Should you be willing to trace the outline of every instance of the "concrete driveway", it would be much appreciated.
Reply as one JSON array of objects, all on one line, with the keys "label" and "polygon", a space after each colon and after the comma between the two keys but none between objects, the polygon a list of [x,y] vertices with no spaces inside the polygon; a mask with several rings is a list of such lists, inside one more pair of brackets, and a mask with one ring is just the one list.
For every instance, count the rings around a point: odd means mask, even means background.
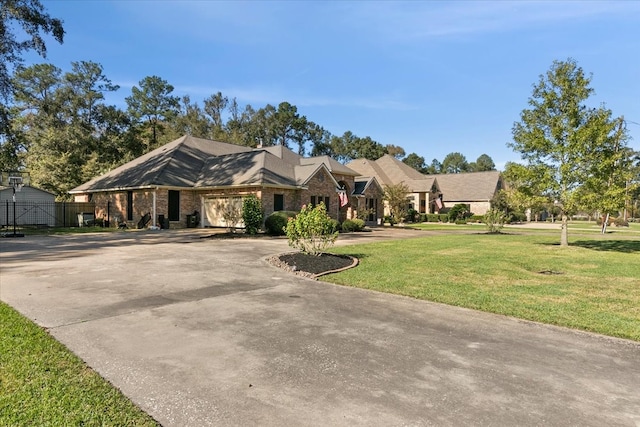
[{"label": "concrete driveway", "polygon": [[[521,425],[640,426],[640,344],[447,306],[313,281],[278,270],[264,262],[266,256],[290,250],[285,239],[201,239],[199,231],[167,231],[0,239],[0,298],[38,323],[165,426],[286,425],[324,426]],[[356,241],[415,236],[416,232],[394,230],[391,235],[376,231],[352,238]]]}]

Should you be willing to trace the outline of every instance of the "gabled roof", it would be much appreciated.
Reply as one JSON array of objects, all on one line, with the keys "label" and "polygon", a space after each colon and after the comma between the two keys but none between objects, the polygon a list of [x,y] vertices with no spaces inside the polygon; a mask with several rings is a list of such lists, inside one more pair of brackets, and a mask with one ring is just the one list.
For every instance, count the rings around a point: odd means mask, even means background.
[{"label": "gabled roof", "polygon": [[502,183],[501,173],[498,171],[487,171],[483,172],[478,172],[450,174],[427,175],[436,178],[443,196],[443,201],[488,201],[492,199],[497,191],[501,189]]},{"label": "gabled roof", "polygon": [[401,182],[408,186],[411,192],[430,192],[435,183],[437,188],[437,182],[435,178],[431,176],[426,176],[417,171],[391,155],[385,155],[375,161],[364,159],[356,159],[346,165],[356,171],[361,175],[366,176],[372,176],[376,177],[378,181],[384,185],[395,185]]},{"label": "gabled roof", "polygon": [[276,146],[254,149],[248,147],[186,136],[180,138],[73,189],[71,193],[79,193],[157,187],[155,186],[169,187],[198,188],[263,185],[287,187],[297,187],[304,186],[322,168],[335,181],[331,173],[355,176],[359,174],[327,156],[305,158],[282,146]]},{"label": "gabled roof", "polygon": [[425,179],[425,175],[419,172],[410,166],[388,154],[386,154],[375,161],[385,172],[390,179],[395,183],[402,181],[415,180],[420,180]]},{"label": "gabled roof", "polygon": [[351,161],[346,166],[355,171],[361,176],[375,177],[383,185],[392,185],[393,183],[378,164],[375,161],[363,158],[359,158]]},{"label": "gabled roof", "polygon": [[296,186],[296,180],[294,167],[286,163],[281,159],[266,151],[252,151],[243,153],[236,153],[208,158],[200,172],[200,176],[194,186],[199,188],[206,187],[229,186],[270,185],[283,186]]},{"label": "gabled roof", "polygon": [[294,152],[286,147],[282,145],[274,145],[276,146],[263,147],[257,148],[253,150],[260,151],[266,151],[278,157],[287,163],[293,165],[300,164],[300,159],[304,157]]},{"label": "gabled roof", "polygon": [[213,156],[221,156],[233,153],[250,152],[251,148],[237,145],[197,138],[186,135],[133,160],[105,174],[95,178],[73,189],[70,193],[76,193],[156,186],[193,187],[198,180],[201,170],[207,159]]},{"label": "gabled roof", "polygon": [[352,176],[357,176],[361,174],[340,163],[336,160],[330,157],[325,155],[326,156],[318,156],[307,158],[302,157],[299,159],[300,165],[315,165],[324,164],[331,173]]},{"label": "gabled roof", "polygon": [[355,179],[354,185],[355,183],[354,189],[352,195],[358,196],[363,195],[370,186],[374,184],[381,188],[380,184],[375,177],[364,177],[360,176]]}]

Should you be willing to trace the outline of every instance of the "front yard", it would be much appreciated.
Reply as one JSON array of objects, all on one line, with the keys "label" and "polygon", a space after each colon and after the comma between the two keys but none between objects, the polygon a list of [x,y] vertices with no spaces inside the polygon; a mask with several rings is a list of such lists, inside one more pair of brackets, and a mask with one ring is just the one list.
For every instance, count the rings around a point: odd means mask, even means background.
[{"label": "front yard", "polygon": [[445,234],[406,240],[333,248],[331,252],[356,256],[361,260],[357,268],[323,277],[322,280],[344,285],[364,288],[474,309],[640,341],[640,237],[634,233],[598,235],[570,233],[570,248],[559,247],[559,232],[517,234],[517,230],[510,230],[511,234],[487,235],[480,228],[476,234]]}]

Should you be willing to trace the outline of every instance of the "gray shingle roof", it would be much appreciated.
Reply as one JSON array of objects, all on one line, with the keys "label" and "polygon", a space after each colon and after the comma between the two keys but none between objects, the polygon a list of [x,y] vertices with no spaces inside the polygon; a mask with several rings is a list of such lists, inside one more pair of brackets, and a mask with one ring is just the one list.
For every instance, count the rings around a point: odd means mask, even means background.
[{"label": "gray shingle roof", "polygon": [[281,159],[266,151],[250,151],[252,152],[230,154],[221,156],[211,157],[207,159],[198,179],[194,186],[199,188],[206,187],[229,186],[271,185],[284,186],[296,186],[294,167],[286,163]]},{"label": "gray shingle roof", "polygon": [[374,176],[383,185],[394,185],[402,182],[409,187],[411,192],[430,192],[432,187],[436,181],[433,177],[424,175],[404,163],[389,155],[385,155],[375,161],[364,159],[357,159],[345,165],[365,176]]},{"label": "gray shingle roof", "polygon": [[363,158],[359,158],[349,162],[346,166],[355,171],[359,173],[360,176],[367,176],[374,177],[378,180],[381,185],[390,185],[394,183],[391,180],[385,173],[379,165],[375,161]]},{"label": "gray shingle roof", "polygon": [[331,173],[346,175],[351,176],[358,176],[359,173],[340,163],[334,159],[328,156],[315,156],[317,157],[304,158],[300,157],[299,161],[300,165],[315,165],[324,164]]},{"label": "gray shingle roof", "polygon": [[359,174],[327,156],[305,158],[282,146],[276,146],[254,149],[242,146],[197,138],[190,136],[184,136],[73,189],[70,193],[146,188],[158,186],[196,188],[227,186],[269,185],[286,187],[291,186],[304,186],[313,175],[321,168],[339,174],[355,176]]},{"label": "gray shingle roof", "polygon": [[501,172],[497,171],[488,171],[484,172],[479,172],[452,174],[427,175],[436,178],[445,202],[450,201],[487,201],[492,199],[502,184]]},{"label": "gray shingle roof", "polygon": [[95,178],[73,189],[71,193],[120,189],[149,187],[158,185],[172,187],[193,187],[199,178],[201,170],[208,158],[233,153],[251,152],[251,148],[242,146],[192,137],[187,135],[160,147],[121,166],[105,174]]}]

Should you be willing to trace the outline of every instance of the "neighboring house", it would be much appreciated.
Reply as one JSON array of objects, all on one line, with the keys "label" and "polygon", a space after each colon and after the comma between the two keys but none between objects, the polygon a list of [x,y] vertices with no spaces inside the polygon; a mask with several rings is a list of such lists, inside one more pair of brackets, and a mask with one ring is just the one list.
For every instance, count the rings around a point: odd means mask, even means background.
[{"label": "neighboring house", "polygon": [[[241,210],[243,197],[253,194],[261,200],[266,216],[275,211],[285,210],[298,211],[305,204],[325,203],[329,216],[339,220],[355,217],[357,204],[353,203],[358,173],[326,156],[305,158],[282,146],[252,148],[188,136],[184,136],[71,190],[78,202],[95,202],[97,215],[114,223],[125,223],[131,228],[146,214],[150,214],[150,225],[169,225],[174,228],[187,227],[187,221],[195,217],[200,218],[200,226],[229,226],[225,213]],[[380,199],[379,186],[370,185],[363,196]],[[235,226],[243,226],[240,220]]]},{"label": "neighboring house", "polygon": [[500,190],[504,188],[504,182],[500,171],[487,171],[479,172],[449,174],[427,175],[437,179],[439,187],[442,193],[443,208],[450,208],[457,204],[465,204],[469,205],[470,212],[476,215],[484,215],[491,207],[491,202]]},{"label": "neighboring house", "polygon": [[383,213],[383,189],[375,177],[367,177],[359,176],[355,178],[355,187],[352,193],[355,199],[355,210],[358,214],[359,218],[364,220],[368,225],[381,225],[382,221],[380,213]]},{"label": "neighboring house", "polygon": [[427,176],[422,174],[391,155],[386,155],[374,161],[362,158],[353,160],[345,166],[358,172],[362,176],[373,177],[382,185],[396,185],[403,182],[409,189],[409,208],[415,209],[419,213],[432,213],[437,210],[436,199],[440,196],[439,180],[432,176]]},{"label": "neighboring house", "polygon": [[[48,226],[52,227],[56,225],[56,214],[55,195],[46,191],[27,185],[23,185],[20,190],[15,192],[15,224],[19,226],[29,225]],[[14,210],[13,197],[14,191],[13,187],[3,186],[4,182],[0,184],[0,226],[8,227],[14,224]]]}]

